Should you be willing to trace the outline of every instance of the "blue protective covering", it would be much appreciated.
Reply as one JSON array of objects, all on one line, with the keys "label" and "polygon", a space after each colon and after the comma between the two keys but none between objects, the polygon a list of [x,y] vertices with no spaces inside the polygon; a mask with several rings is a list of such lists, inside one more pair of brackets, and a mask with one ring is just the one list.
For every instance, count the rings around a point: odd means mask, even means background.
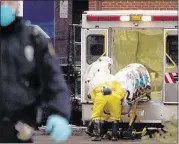
[{"label": "blue protective covering", "polygon": [[0,6],[0,22],[1,26],[7,26],[13,22],[15,18],[15,13],[12,8],[8,5],[6,5],[4,4]]},{"label": "blue protective covering", "polygon": [[72,131],[68,124],[68,121],[62,117],[57,115],[53,115],[49,117],[47,121],[47,125],[45,126],[47,126],[46,130],[49,134],[50,133],[52,139],[57,142],[61,142],[66,141],[69,137],[71,135]]}]

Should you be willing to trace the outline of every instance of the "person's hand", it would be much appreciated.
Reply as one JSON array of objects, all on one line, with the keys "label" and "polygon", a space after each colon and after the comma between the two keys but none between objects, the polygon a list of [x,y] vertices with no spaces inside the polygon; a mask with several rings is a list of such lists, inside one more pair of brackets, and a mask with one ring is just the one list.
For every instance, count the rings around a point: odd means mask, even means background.
[{"label": "person's hand", "polygon": [[60,116],[56,115],[52,115],[48,117],[46,128],[46,132],[50,133],[51,138],[56,142],[61,142],[66,141],[69,137],[71,135],[72,131],[68,124],[68,121],[64,118]]}]

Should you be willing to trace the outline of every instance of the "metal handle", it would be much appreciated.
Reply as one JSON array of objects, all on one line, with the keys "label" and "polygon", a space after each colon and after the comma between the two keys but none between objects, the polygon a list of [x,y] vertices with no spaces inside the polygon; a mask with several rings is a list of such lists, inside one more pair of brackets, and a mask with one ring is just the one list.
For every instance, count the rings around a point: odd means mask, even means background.
[{"label": "metal handle", "polygon": [[106,54],[107,50],[107,30],[104,30],[104,51],[102,55],[98,58],[98,60]]}]

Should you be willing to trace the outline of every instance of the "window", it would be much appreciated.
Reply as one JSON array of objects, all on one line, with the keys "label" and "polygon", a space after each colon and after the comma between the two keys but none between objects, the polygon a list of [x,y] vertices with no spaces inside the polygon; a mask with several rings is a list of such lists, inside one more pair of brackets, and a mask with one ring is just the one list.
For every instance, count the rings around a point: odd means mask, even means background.
[{"label": "window", "polygon": [[76,65],[80,65],[81,61],[81,45],[75,45],[75,61]]},{"label": "window", "polygon": [[104,53],[104,35],[89,35],[87,38],[87,63],[90,64],[96,61],[99,57],[100,56]]},{"label": "window", "polygon": [[[178,65],[178,36],[171,35],[173,36],[167,36],[167,41],[166,45],[167,53],[176,64]],[[167,57],[166,60],[167,58],[167,63],[169,64],[173,64],[172,63]]]}]

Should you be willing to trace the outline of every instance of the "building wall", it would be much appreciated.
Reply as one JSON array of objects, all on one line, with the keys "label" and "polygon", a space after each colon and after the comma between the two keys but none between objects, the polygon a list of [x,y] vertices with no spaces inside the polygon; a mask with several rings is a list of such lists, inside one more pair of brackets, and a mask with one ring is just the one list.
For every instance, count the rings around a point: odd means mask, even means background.
[{"label": "building wall", "polygon": [[[74,24],[78,24],[80,23],[82,11],[88,10],[88,0],[57,0],[53,2],[55,3],[55,50],[58,57],[58,60],[59,64],[63,65],[67,65],[68,63],[67,59],[70,47],[69,42],[70,36],[69,38],[70,30],[69,25]],[[60,15],[60,1],[65,2],[69,1],[68,2],[68,17],[66,18],[61,18]],[[78,41],[79,43],[79,40]]]},{"label": "building wall", "polygon": [[178,0],[89,0],[89,10],[138,10],[136,9],[141,10],[177,10],[178,6]]},{"label": "building wall", "polygon": [[64,1],[62,0],[58,0],[53,2],[55,2],[55,50],[58,57],[58,60],[59,64],[67,64],[67,58],[69,46],[69,24],[72,24],[72,0],[65,0],[68,1],[68,17],[66,18],[61,18],[60,15],[60,1]]}]

